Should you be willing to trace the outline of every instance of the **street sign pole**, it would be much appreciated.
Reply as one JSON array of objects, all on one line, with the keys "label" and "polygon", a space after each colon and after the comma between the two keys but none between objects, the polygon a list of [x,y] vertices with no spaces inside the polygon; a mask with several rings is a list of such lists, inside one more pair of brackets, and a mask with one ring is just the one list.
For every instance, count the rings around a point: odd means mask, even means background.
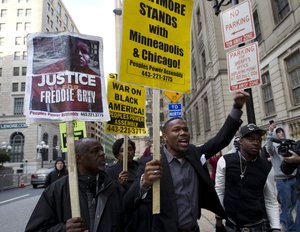
[{"label": "street sign pole", "polygon": [[[255,116],[254,107],[253,101],[252,90],[253,89],[249,88],[244,90],[248,93],[249,93],[250,97],[249,98],[247,102],[246,100],[246,108],[248,124],[251,123],[252,123],[256,124],[256,120]],[[232,5],[236,5],[239,4],[239,0],[231,0]],[[245,44],[240,45],[242,46]]]}]

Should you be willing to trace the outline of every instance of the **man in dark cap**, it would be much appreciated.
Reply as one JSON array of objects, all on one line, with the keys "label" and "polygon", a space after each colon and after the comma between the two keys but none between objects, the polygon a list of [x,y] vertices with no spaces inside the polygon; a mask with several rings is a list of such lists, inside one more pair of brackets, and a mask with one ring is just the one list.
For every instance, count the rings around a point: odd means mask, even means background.
[{"label": "man in dark cap", "polygon": [[68,176],[64,176],[49,186],[42,194],[31,216],[25,229],[26,232],[47,231],[62,231],[71,232],[75,231],[112,232],[124,232],[123,220],[124,216],[122,212],[122,191],[117,183],[110,178],[104,171],[105,163],[105,156],[103,148],[99,141],[93,138],[84,138],[75,142],[75,149],[78,174],[78,180],[79,198],[81,217],[72,217],[71,212],[71,207]]},{"label": "man in dark cap", "polygon": [[219,159],[217,168],[215,189],[227,215],[226,224],[226,228],[228,232],[250,231],[257,232],[276,231],[280,231],[279,208],[276,196],[276,192],[273,169],[270,163],[260,157],[262,138],[266,131],[253,124],[244,125],[240,130],[239,150],[231,154],[227,154]]}]

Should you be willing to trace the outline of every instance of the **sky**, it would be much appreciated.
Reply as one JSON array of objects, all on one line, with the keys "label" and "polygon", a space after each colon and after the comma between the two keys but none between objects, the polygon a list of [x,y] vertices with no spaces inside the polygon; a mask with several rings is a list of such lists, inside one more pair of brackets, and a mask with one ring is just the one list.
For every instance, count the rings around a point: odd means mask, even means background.
[{"label": "sky", "polygon": [[108,73],[112,73],[116,72],[116,60],[115,56],[116,52],[115,45],[115,17],[113,12],[114,8],[114,1],[112,0],[61,0],[64,4],[76,25],[80,33],[88,35],[98,36],[103,38],[103,54],[104,73],[106,78]]}]

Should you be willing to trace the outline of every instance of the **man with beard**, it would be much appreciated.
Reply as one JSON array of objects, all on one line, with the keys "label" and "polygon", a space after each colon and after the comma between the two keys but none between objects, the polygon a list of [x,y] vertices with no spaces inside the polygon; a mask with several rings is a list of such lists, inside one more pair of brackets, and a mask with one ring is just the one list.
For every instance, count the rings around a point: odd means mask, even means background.
[{"label": "man with beard", "polygon": [[[242,114],[241,110],[249,95],[247,92],[241,90],[235,94],[233,107],[223,126],[217,134],[217,135],[199,147],[189,144],[190,136],[188,129],[187,122],[181,118],[172,118],[165,123],[162,129],[162,135],[164,140],[164,144],[161,148],[161,160],[154,159],[150,156],[140,160],[140,167],[137,175],[140,176],[131,186],[124,197],[124,206],[127,214],[138,212],[143,207],[143,214],[135,215],[138,222],[135,228],[130,231],[141,232],[200,232],[197,221],[201,215],[201,208],[205,208],[225,218],[224,212],[220,203],[207,169],[200,160],[204,156],[208,159],[228,145],[238,129],[242,122],[240,118]],[[151,187],[156,180],[160,180],[160,197],[161,209],[159,214],[152,214],[152,194]]]},{"label": "man with beard", "polygon": [[249,124],[240,128],[239,150],[231,154],[227,154],[220,158],[217,165],[216,180],[215,188],[221,203],[225,209],[226,217],[226,232],[238,232],[242,231],[257,232],[280,231],[279,208],[276,196],[276,189],[274,179],[274,172],[270,163],[260,156],[262,136],[267,132],[253,124]]},{"label": "man with beard", "polygon": [[105,156],[102,145],[96,139],[90,138],[84,138],[75,142],[75,149],[78,175],[79,201],[80,205],[81,217],[72,218],[71,213],[71,207],[68,176],[64,176],[49,186],[42,194],[29,220],[25,230],[26,232],[47,231],[64,231],[71,232],[75,231],[112,232],[124,232],[123,226],[122,201],[121,190],[118,184],[114,181],[104,172],[105,162]]}]

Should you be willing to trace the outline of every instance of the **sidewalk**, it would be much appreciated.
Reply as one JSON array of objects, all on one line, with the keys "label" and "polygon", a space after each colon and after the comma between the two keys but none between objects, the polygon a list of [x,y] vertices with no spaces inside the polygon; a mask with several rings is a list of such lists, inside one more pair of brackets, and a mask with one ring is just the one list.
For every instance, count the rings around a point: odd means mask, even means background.
[{"label": "sidewalk", "polygon": [[203,209],[201,211],[201,217],[198,223],[200,227],[200,232],[214,232],[215,230],[215,214],[207,210]]}]

